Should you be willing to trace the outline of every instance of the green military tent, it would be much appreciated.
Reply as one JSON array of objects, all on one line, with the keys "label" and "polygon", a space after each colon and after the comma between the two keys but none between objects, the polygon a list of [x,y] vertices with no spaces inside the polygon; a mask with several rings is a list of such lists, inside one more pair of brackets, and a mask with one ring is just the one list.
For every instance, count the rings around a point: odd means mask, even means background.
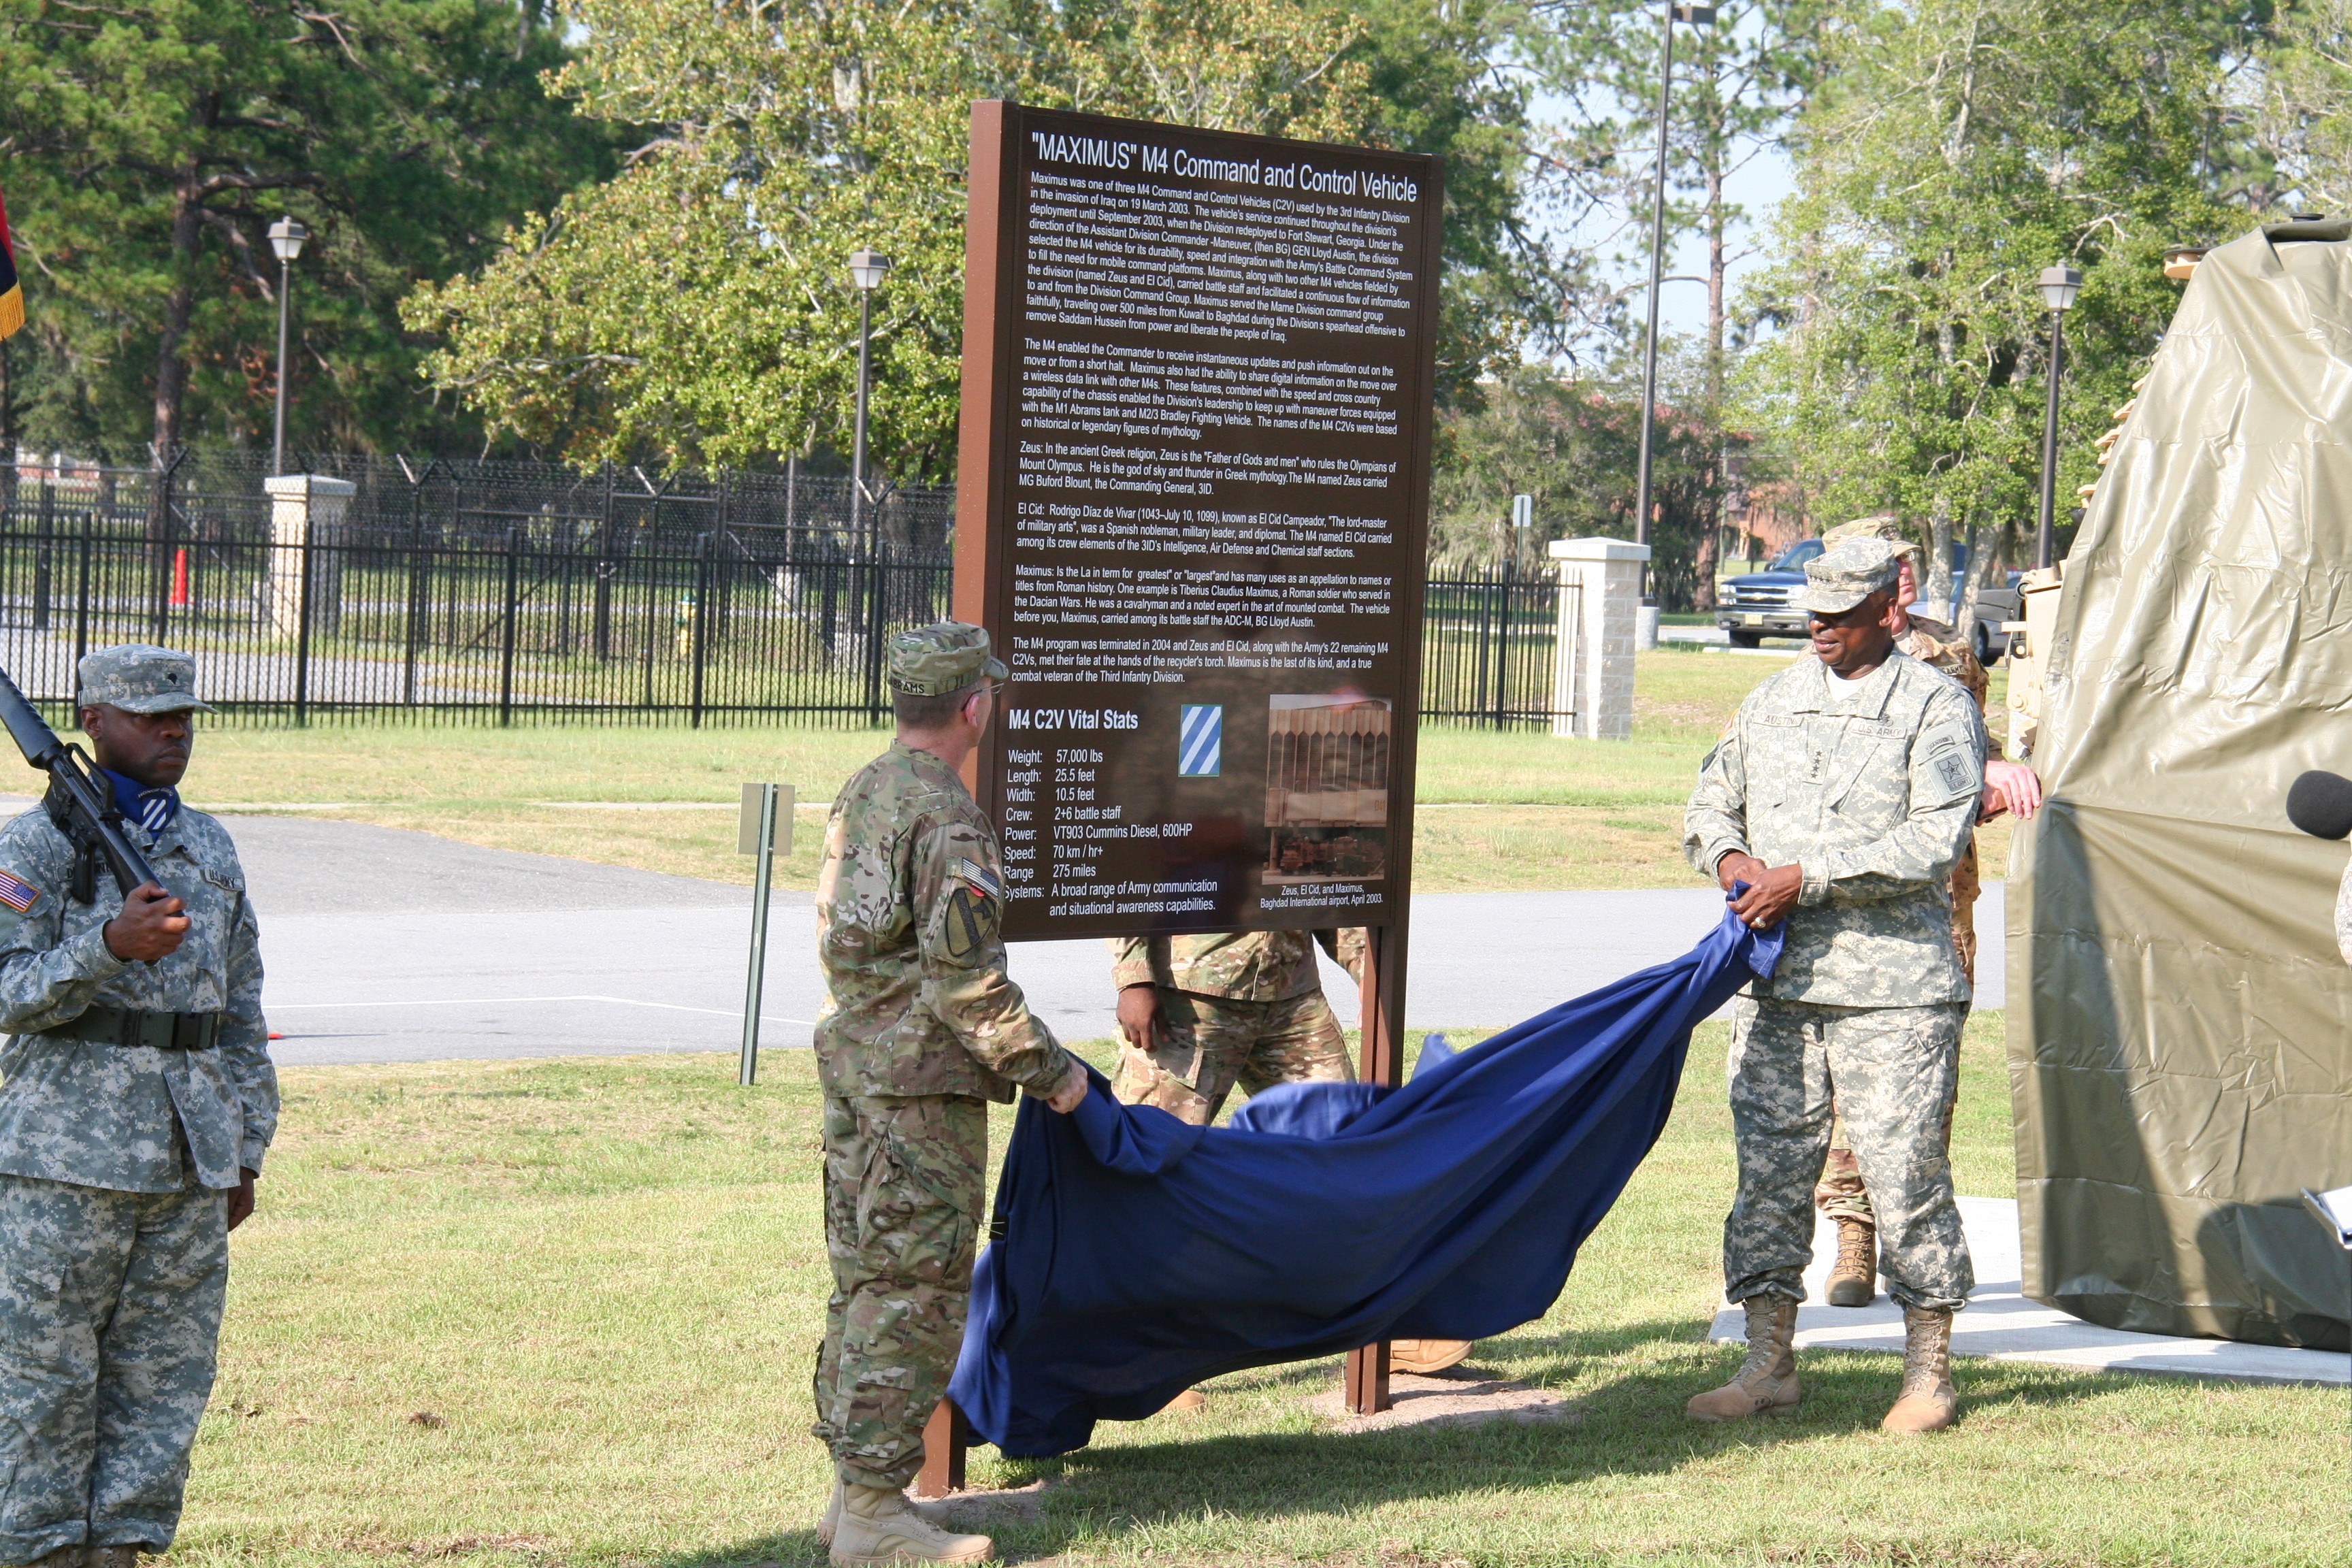
[{"label": "green military tent", "polygon": [[2352,224],[2301,221],[2256,232],[2210,252],[2195,270],[2065,562],[2035,756],[2049,804],[2016,841],[2009,895],[2009,1048],[2014,1100],[2025,1294],[2114,1328],[2344,1350],[2352,1289],[2347,1256],[2298,1204],[2299,1189],[2352,1185],[2352,972],[2336,948],[2331,914],[2347,849],[2294,832],[2283,813],[2288,784],[2311,767],[2352,773]]}]

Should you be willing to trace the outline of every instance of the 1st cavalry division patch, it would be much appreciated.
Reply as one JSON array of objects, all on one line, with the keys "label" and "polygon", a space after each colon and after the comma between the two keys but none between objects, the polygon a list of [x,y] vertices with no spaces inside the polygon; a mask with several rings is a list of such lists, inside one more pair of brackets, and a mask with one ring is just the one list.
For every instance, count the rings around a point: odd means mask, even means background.
[{"label": "1st cavalry division patch", "polygon": [[20,915],[28,911],[41,896],[40,890],[10,873],[0,869],[0,904]]}]

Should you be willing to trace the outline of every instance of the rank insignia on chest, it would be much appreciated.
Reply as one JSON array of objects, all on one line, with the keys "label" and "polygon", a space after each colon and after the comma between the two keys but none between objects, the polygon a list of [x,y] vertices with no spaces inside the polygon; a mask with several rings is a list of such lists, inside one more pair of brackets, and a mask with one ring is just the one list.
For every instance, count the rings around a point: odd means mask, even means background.
[{"label": "rank insignia on chest", "polygon": [[0,869],[0,904],[20,915],[28,911],[41,896],[40,890],[10,873]]},{"label": "rank insignia on chest", "polygon": [[1001,899],[1003,895],[1002,884],[996,874],[970,858],[959,858],[953,873],[991,899]]}]

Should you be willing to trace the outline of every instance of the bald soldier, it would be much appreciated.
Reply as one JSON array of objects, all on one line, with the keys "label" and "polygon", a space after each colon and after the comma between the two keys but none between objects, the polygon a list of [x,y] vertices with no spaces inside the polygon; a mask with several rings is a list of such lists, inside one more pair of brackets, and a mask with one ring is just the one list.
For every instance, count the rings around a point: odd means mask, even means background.
[{"label": "bald soldier", "polygon": [[1847,539],[1806,566],[1812,654],[1764,680],[1744,700],[1731,731],[1706,759],[1685,816],[1685,847],[1692,863],[1734,894],[1733,912],[1754,930],[1785,922],[1785,950],[1774,974],[1737,1005],[1728,1073],[1739,1186],[1724,1230],[1725,1296],[1746,1312],[1748,1356],[1728,1384],[1689,1399],[1693,1418],[1724,1422],[1795,1407],[1801,1396],[1792,1338],[1814,1231],[1811,1192],[1822,1174],[1835,1100],[1880,1216],[1889,1289],[1904,1308],[1906,1351],[1900,1393],[1881,1425],[1891,1433],[1925,1433],[1951,1426],[1958,1407],[1948,1365],[1951,1319],[1974,1283],[1944,1142],[1969,988],[1953,948],[1947,881],[1973,829],[1982,789],[1986,739],[1978,709],[1961,686],[1895,648],[1898,556],[1884,539]]},{"label": "bald soldier", "polygon": [[962,783],[960,771],[992,718],[996,683],[1007,677],[982,627],[947,621],[892,637],[887,657],[898,733],[889,749],[849,780],[832,807],[816,896],[819,959],[828,992],[814,1035],[824,1108],[826,1240],[835,1281],[814,1383],[815,1428],[835,1460],[835,1486],[818,1531],[835,1564],[982,1562],[993,1552],[989,1537],[947,1533],[914,1511],[903,1492],[924,1461],[923,1426],[945,1392],[962,1334],[982,1210],[989,1101],[1011,1102],[1016,1087],[1066,1113],[1084,1100],[1088,1080],[1008,979],[999,930],[1003,896],[999,840]]},{"label": "bald soldier", "polygon": [[[1900,521],[1890,514],[1858,519],[1829,530],[1821,537],[1829,548],[1853,537],[1885,540],[1898,555],[1895,643],[1896,649],[1955,679],[1970,693],[1981,716],[1988,716],[1989,675],[1968,646],[1948,625],[1916,614],[1918,548],[1905,536]],[[1874,1300],[1877,1245],[1875,1216],[1842,1120],[1833,1118],[1832,1137],[1822,1176],[1815,1190],[1815,1208],[1833,1220],[1838,1232],[1838,1252],[1824,1290],[1830,1304],[1859,1308]],[[2005,760],[1989,726],[1986,778],[1979,821],[2011,811],[2022,820],[2033,816],[2042,799],[2038,777],[2024,764]],[[1974,832],[1948,883],[1955,950],[1965,977],[1973,988],[1978,944],[1972,912],[1982,889]]]}]

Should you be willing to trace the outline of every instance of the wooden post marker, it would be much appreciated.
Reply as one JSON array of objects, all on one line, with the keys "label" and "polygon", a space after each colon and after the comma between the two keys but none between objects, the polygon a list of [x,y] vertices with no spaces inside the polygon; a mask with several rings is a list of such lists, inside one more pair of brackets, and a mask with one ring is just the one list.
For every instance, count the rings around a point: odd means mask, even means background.
[{"label": "wooden post marker", "polygon": [[[1443,193],[1440,162],[1423,157],[982,102],[971,114],[954,616],[987,626],[1012,678],[969,779],[1003,838],[1006,940],[1369,927],[1361,1069],[1370,1081],[1395,1083],[1401,1065]],[[1384,1346],[1349,1357],[1349,1408],[1386,1405]],[[960,1429],[951,1413],[934,1419],[940,1487],[960,1476]]]}]

